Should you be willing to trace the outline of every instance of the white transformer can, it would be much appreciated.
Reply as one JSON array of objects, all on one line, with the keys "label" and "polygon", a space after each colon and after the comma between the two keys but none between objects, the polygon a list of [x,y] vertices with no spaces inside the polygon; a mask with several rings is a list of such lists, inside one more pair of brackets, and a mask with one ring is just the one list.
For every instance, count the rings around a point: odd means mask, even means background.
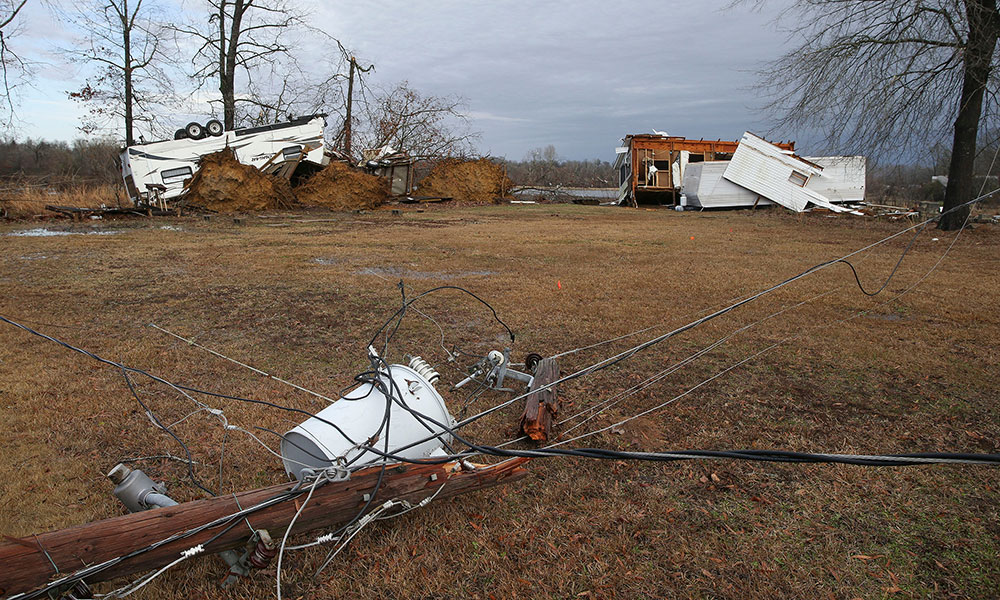
[{"label": "white transformer can", "polygon": [[[299,480],[303,469],[321,469],[338,464],[339,458],[353,466],[376,464],[386,460],[377,453],[357,447],[369,443],[378,450],[410,459],[417,459],[444,454],[442,446],[452,440],[441,426],[453,427],[455,423],[443,399],[426,379],[411,367],[396,364],[389,367],[389,373],[381,372],[377,378],[396,396],[389,408],[388,427],[379,431],[386,416],[387,398],[374,384],[364,383],[284,435],[280,446],[282,458],[287,474]],[[397,450],[431,436],[435,437],[401,450]],[[342,432],[326,422],[335,424]],[[407,407],[421,416],[412,414]]]}]

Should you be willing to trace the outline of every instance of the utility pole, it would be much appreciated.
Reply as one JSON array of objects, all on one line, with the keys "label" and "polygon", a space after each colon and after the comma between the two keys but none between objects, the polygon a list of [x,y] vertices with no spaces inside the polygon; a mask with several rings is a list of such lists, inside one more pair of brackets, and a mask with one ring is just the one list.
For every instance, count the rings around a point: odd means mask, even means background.
[{"label": "utility pole", "polygon": [[348,90],[346,104],[346,117],[344,126],[345,146],[345,153],[350,157],[352,154],[352,117],[353,93],[355,73],[358,72],[360,82],[360,73],[367,73],[373,70],[374,64],[370,65],[366,68],[359,67],[355,58],[352,54],[349,59],[349,77]]},{"label": "utility pole", "polygon": [[350,158],[352,150],[352,106],[354,78],[356,67],[356,60],[354,56],[350,56],[349,79],[346,107],[346,118],[344,127],[345,137],[345,152]]},{"label": "utility pole", "polygon": [[[85,577],[87,582],[93,583],[161,567],[170,563],[188,549],[204,544],[204,554],[211,554],[243,546],[251,532],[249,526],[212,528],[183,537],[178,537],[202,525],[222,519],[241,509],[254,506],[292,490],[292,484],[276,484],[268,487],[138,512],[22,538],[7,536],[0,543],[0,596],[26,593],[30,596],[48,597],[31,591],[52,581],[54,570],[58,578],[96,564],[111,563],[105,568]],[[353,473],[348,480],[317,487],[307,506],[297,499],[273,504],[249,515],[253,527],[267,530],[273,539],[280,539],[294,519],[296,534],[320,528],[332,528],[356,518],[371,497],[378,495],[376,506],[389,499],[406,500],[414,504],[433,496],[437,500],[518,480],[529,473],[523,466],[529,459],[517,458],[486,466],[471,466],[466,463],[424,464],[397,464],[384,467],[375,466]],[[149,544],[160,540],[171,540],[151,548]]]}]

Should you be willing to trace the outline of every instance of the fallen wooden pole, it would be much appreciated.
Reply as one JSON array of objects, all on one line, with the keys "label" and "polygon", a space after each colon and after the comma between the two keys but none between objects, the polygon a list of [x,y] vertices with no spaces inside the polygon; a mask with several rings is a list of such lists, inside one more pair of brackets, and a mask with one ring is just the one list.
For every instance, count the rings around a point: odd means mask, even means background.
[{"label": "fallen wooden pole", "polygon": [[[293,488],[292,484],[280,484],[255,490],[189,502],[166,508],[154,509],[22,538],[6,537],[0,544],[0,596],[6,597],[34,590],[61,576],[123,556],[176,534],[184,532],[258,504]],[[438,465],[399,464],[388,467],[370,508],[374,509],[389,499],[407,500],[414,504],[436,492],[439,499],[516,480],[528,474],[522,466],[528,459],[510,459],[494,465],[467,469],[454,462]],[[220,525],[132,557],[85,578],[89,584],[161,567],[177,559],[182,552],[204,543],[204,554],[212,554],[243,545],[254,529],[267,529],[274,539],[280,539],[304,500],[305,495],[279,503],[249,515],[247,521],[207,543],[229,524]],[[352,474],[349,480],[319,486],[295,522],[294,534],[344,524],[357,515],[376,486],[381,467],[373,467]]]}]

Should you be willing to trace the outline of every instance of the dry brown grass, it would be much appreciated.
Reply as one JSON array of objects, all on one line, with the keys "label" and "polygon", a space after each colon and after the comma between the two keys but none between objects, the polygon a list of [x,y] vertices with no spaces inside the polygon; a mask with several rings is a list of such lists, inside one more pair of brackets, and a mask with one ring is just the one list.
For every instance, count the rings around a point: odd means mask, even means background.
[{"label": "dry brown grass", "polygon": [[55,205],[88,208],[98,208],[102,206],[122,206],[127,202],[119,186],[105,185],[81,185],[68,192],[58,192],[42,187],[28,187],[0,192],[0,218],[25,219],[42,216],[55,216],[52,212],[45,209],[45,205]]},{"label": "dry brown grass", "polygon": [[[685,213],[572,206],[506,206],[337,217],[335,222],[294,223],[295,217],[254,219],[245,227],[225,220],[117,221],[118,236],[0,237],[0,312],[92,350],[189,384],[316,410],[319,402],[185,346],[147,327],[151,321],[324,393],[336,393],[363,366],[367,337],[398,304],[397,279],[405,279],[411,292],[445,283],[464,285],[491,301],[519,334],[515,353],[554,353],[659,322],[663,332],[710,308],[882,237],[900,226],[866,220],[765,212]],[[709,462],[664,465],[553,459],[531,463],[532,477],[520,483],[438,504],[364,531],[317,583],[309,579],[325,551],[291,554],[285,574],[287,595],[324,598],[771,598],[996,597],[1000,578],[1000,473],[977,467],[888,469]],[[918,288],[890,305],[863,297],[843,267],[833,267],[561,392],[569,412],[593,404],[745,324],[834,288],[835,292],[751,328],[697,362],[595,420],[600,425],[663,401],[779,339],[796,338],[642,420],[587,441],[592,445],[636,449],[757,447],[852,452],[939,450],[995,452],[1000,438],[1000,385],[995,378],[1000,295],[999,230],[985,225],[964,234],[947,260]],[[0,425],[5,460],[0,463],[0,534],[23,535],[122,513],[102,474],[120,459],[180,450],[151,426],[115,372],[6,326],[0,330]],[[265,597],[273,594],[274,568],[224,592],[215,585],[224,570],[218,560],[207,559],[169,573],[150,587],[146,597]],[[480,307],[455,295],[440,295],[421,307],[446,330],[449,342],[477,352],[501,345],[500,330]],[[245,437],[229,435],[223,491],[256,487],[281,480],[281,464]],[[216,487],[222,428],[198,414],[176,428],[200,461],[198,477]],[[936,262],[951,237],[932,231],[920,238],[887,295],[903,291]],[[439,330],[425,320],[406,321],[392,354],[418,353],[442,364]],[[267,409],[214,400],[235,424],[287,429],[297,421]],[[899,239],[863,258],[861,277],[871,287],[889,270],[907,240]],[[141,381],[143,394],[167,423],[187,415],[190,405],[166,390]],[[145,461],[144,470],[167,481],[179,501],[198,497],[176,462]],[[469,434],[491,443],[509,437],[520,411],[513,408],[475,426]],[[622,342],[562,359],[566,373],[628,346]],[[504,398],[498,394],[483,399],[477,408]],[[456,373],[444,366],[444,379],[454,383]],[[872,313],[836,323],[867,308]]]}]

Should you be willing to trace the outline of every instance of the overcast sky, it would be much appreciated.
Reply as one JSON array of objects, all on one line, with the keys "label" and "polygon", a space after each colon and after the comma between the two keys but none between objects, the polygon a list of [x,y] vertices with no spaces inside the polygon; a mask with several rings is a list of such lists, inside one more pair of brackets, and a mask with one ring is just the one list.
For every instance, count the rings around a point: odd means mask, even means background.
[{"label": "overcast sky", "polygon": [[[614,160],[614,148],[622,135],[659,130],[686,137],[736,139],[746,130],[767,133],[768,117],[759,110],[762,103],[749,89],[760,63],[781,54],[783,38],[770,23],[781,0],[759,13],[745,7],[727,8],[730,0],[695,2],[530,1],[384,0],[377,3],[312,1],[315,25],[339,39],[362,60],[376,64],[376,73],[368,80],[374,85],[391,86],[404,79],[424,94],[464,97],[473,130],[482,131],[479,146],[481,152],[520,160],[530,149],[553,144],[562,158]],[[36,87],[22,96],[20,135],[53,139],[76,138],[80,108],[66,98],[65,91],[81,87],[78,69],[60,63],[58,55],[50,55],[34,80]],[[26,15],[26,30],[17,43],[41,52],[65,35],[47,12],[37,8]],[[307,60],[322,64],[325,56],[336,57],[336,48],[300,47]],[[791,138],[796,132],[773,132],[776,137]]]}]

